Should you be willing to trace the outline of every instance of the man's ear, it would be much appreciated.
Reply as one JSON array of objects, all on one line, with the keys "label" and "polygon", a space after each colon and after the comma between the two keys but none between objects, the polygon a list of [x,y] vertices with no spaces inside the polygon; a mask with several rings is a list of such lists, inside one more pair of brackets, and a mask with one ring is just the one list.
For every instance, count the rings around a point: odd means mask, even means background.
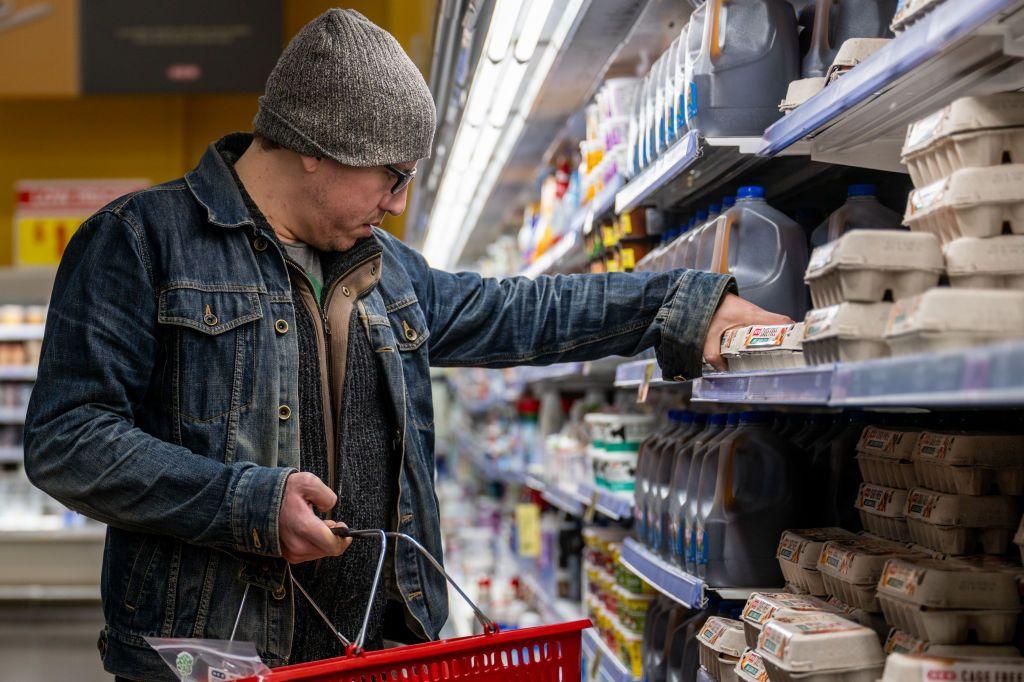
[{"label": "man's ear", "polygon": [[323,161],[321,158],[300,155],[300,160],[304,170],[308,173],[312,173],[315,172]]}]

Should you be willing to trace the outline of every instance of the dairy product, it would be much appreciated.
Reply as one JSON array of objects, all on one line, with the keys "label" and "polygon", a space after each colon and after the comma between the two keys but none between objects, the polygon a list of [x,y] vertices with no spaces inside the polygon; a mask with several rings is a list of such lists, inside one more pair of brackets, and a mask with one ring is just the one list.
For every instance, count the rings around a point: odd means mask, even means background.
[{"label": "dairy product", "polygon": [[872,682],[876,680],[883,667],[885,656],[877,637],[872,630],[834,614],[822,613],[804,613],[789,615],[778,615],[767,623],[759,637],[757,649],[764,661],[772,682],[806,678],[809,673],[819,673],[821,679]]},{"label": "dairy product", "polygon": [[951,286],[974,289],[1009,289],[1024,290],[1024,235],[1003,235],[985,239],[965,238],[952,241],[944,249],[946,268]]},{"label": "dairy product", "polygon": [[923,487],[940,492],[967,495],[983,495],[997,491],[1005,495],[1024,495],[1024,435],[987,433],[928,433],[921,434],[912,456],[916,475]]},{"label": "dairy product", "polygon": [[981,657],[1020,658],[1020,652],[1016,647],[1009,645],[947,645],[935,644],[921,640],[906,632],[894,628],[888,634],[883,648],[887,654],[927,654],[932,656],[951,657]]},{"label": "dairy product", "polygon": [[913,556],[913,553],[900,544],[871,539],[861,536],[827,541],[821,551],[817,565],[824,583],[825,590],[851,607],[871,613],[881,611],[876,597],[876,586],[888,559],[899,556]]},{"label": "dairy product", "polygon": [[886,46],[891,40],[883,38],[852,38],[843,43],[826,75],[827,84],[833,82],[873,54]]},{"label": "dairy product", "polygon": [[683,414],[679,411],[672,410],[667,413],[665,422],[641,443],[638,453],[634,491],[634,527],[638,536],[646,542],[648,525],[647,497],[651,478],[651,470],[655,457],[655,452],[659,451],[666,437],[671,433],[679,429],[682,424],[681,420],[677,421]]},{"label": "dairy product", "polygon": [[697,452],[701,451],[709,440],[719,433],[725,425],[726,419],[725,415],[711,415],[701,426],[701,430],[695,433],[685,442],[678,445],[675,457],[675,462],[668,488],[665,522],[667,533],[667,551],[672,562],[682,568],[686,566],[685,519],[685,511],[687,488],[691,467]]},{"label": "dairy product", "polygon": [[819,526],[840,526],[849,530],[860,530],[859,512],[853,507],[862,481],[855,456],[855,446],[863,430],[864,414],[848,413],[836,419],[833,428],[826,431],[809,447],[810,455],[809,465],[800,465],[801,487],[805,492],[801,515],[805,523],[812,523]]},{"label": "dairy product", "polygon": [[1024,234],[1024,163],[979,168],[967,167],[955,171],[950,175],[915,190],[909,196],[904,222],[912,231],[936,234],[944,245],[960,237],[986,238],[999,235],[1007,229],[1016,234]]},{"label": "dairy product", "polygon": [[911,538],[907,524],[905,510],[908,493],[904,490],[867,483],[863,483],[859,488],[856,506],[860,513],[861,521],[867,531],[882,538],[896,542],[909,542]]},{"label": "dairy product", "polygon": [[941,493],[915,487],[908,496],[906,503],[906,516],[910,535],[914,542],[939,552],[950,554],[969,554],[977,551],[988,554],[1004,554],[1007,550],[1015,527],[1020,517],[1020,511],[1016,500],[1009,496],[989,495],[961,495]]},{"label": "dairy product", "polygon": [[881,682],[917,682],[933,680],[947,680],[951,682],[967,682],[971,680],[1015,680],[1024,675],[1024,659],[999,657],[994,658],[960,657],[953,655],[938,654],[932,655],[894,653],[887,658]]},{"label": "dairy product", "polygon": [[828,219],[816,228],[812,234],[811,244],[814,249],[834,241],[848,232],[855,230],[893,229],[902,230],[902,215],[884,206],[876,198],[877,187],[871,184],[855,184],[848,186],[846,203],[830,215]]},{"label": "dairy product", "polygon": [[802,346],[805,359],[808,365],[828,364],[838,362],[854,362],[888,356],[889,349],[884,337],[892,304],[884,302],[874,303],[857,303],[845,302],[839,304],[809,311],[804,321],[804,338]]},{"label": "dairy product", "polygon": [[1008,341],[1024,337],[1024,291],[970,290],[940,287],[930,290],[922,295],[897,301],[891,312],[885,337],[893,355],[934,352]]},{"label": "dairy product", "polygon": [[693,680],[699,668],[700,646],[697,640],[697,636],[712,612],[708,610],[690,612],[689,616],[678,623],[670,633],[666,654],[666,682],[681,682]]},{"label": "dairy product", "polygon": [[[695,449],[691,462],[687,480],[683,527],[684,543],[685,570],[695,576],[698,571],[698,519],[701,499],[699,495],[701,473],[704,461],[708,453],[717,450],[721,442],[732,434],[739,422],[739,414],[728,415],[726,422],[721,429],[707,440],[703,447]],[[711,417],[713,422],[721,419],[721,415]]]},{"label": "dairy product", "polygon": [[684,422],[687,426],[666,439],[661,449],[656,472],[650,487],[650,493],[647,499],[649,525],[648,544],[653,550],[667,557],[671,557],[673,540],[670,536],[669,509],[669,500],[672,490],[673,474],[680,449],[705,428],[706,416],[685,412]]},{"label": "dairy product", "polygon": [[747,682],[769,682],[768,674],[763,661],[759,653],[755,649],[747,648],[737,663],[734,669],[738,678]]},{"label": "dairy product", "polygon": [[807,595],[800,595],[784,592],[778,592],[753,593],[748,599],[741,614],[747,646],[753,648],[757,647],[757,642],[765,624],[778,615],[807,612],[814,612],[837,613],[837,609],[819,598]]},{"label": "dairy product", "polygon": [[740,371],[780,369],[804,366],[801,344],[804,333],[804,323],[786,325],[745,327],[737,330],[735,336],[723,337],[730,344],[722,349],[731,371]]},{"label": "dairy product", "polygon": [[735,679],[734,668],[745,648],[743,627],[742,622],[722,617],[714,616],[707,620],[698,635],[700,665],[709,672],[712,679],[722,682]]},{"label": "dairy product", "polygon": [[779,564],[787,585],[814,596],[823,597],[829,594],[818,568],[819,558],[826,543],[831,540],[852,540],[858,536],[841,528],[816,528],[784,531],[780,539],[776,554]]},{"label": "dairy product", "polygon": [[908,489],[918,484],[912,457],[920,431],[911,429],[884,428],[876,426],[868,426],[864,430],[857,446],[857,460],[864,480],[870,483],[893,488]]},{"label": "dairy product", "polygon": [[804,78],[825,76],[837,55],[840,45],[853,38],[883,38],[889,36],[889,25],[896,9],[897,0],[861,0],[853,2],[834,0],[814,0],[814,21],[809,50],[803,59],[802,74]]},{"label": "dairy product", "polygon": [[819,308],[838,304],[845,301],[869,303],[884,300],[888,294],[895,300],[922,293],[937,285],[943,270],[944,262],[938,240],[929,235],[883,230],[854,230],[815,250],[806,269],[805,279],[811,290],[812,302]]},{"label": "dairy product", "polygon": [[789,84],[786,95],[779,105],[779,109],[784,115],[788,114],[823,89],[826,83],[826,78],[824,76],[820,77],[805,78],[793,81]]}]

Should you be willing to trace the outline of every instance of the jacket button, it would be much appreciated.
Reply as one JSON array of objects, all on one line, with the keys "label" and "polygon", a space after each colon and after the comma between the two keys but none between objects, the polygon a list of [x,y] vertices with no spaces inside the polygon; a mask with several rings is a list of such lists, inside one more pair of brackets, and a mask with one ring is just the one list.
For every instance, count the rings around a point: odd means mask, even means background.
[{"label": "jacket button", "polygon": [[218,320],[217,316],[211,313],[205,314],[203,319],[205,324],[209,326],[216,326],[219,320]]},{"label": "jacket button", "polygon": [[342,292],[345,297],[349,297],[351,292],[347,286],[343,286],[341,290]]},{"label": "jacket button", "polygon": [[288,420],[291,415],[291,408],[287,405],[281,405],[278,409],[279,415],[279,419],[283,421]]},{"label": "jacket button", "polygon": [[265,238],[261,237],[256,237],[253,242],[253,248],[258,252],[262,252],[266,250],[268,246],[268,242]]},{"label": "jacket button", "polygon": [[289,327],[288,323],[285,319],[280,319],[275,322],[275,330],[280,334],[284,334],[288,331]]},{"label": "jacket button", "polygon": [[283,586],[279,586],[272,591],[272,595],[274,599],[279,600],[283,599],[287,594],[286,590]]}]

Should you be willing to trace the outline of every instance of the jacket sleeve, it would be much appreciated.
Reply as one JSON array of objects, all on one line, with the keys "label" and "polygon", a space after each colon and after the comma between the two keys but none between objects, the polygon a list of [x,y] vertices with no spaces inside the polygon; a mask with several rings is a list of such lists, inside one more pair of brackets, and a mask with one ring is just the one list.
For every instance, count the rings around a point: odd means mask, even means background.
[{"label": "jacket sleeve", "polygon": [[700,376],[704,341],[712,317],[725,293],[737,291],[732,277],[685,269],[654,273],[543,276],[533,280],[522,277],[491,279],[471,273],[452,273],[431,269],[417,253],[414,266],[423,270],[411,274],[420,282],[421,304],[428,316],[430,361],[432,365],[503,367],[524,364],[540,365],[568,361],[590,360],[613,355],[633,356],[653,346],[665,377],[679,379]]},{"label": "jacket sleeve", "polygon": [[279,557],[278,517],[286,479],[293,469],[260,467],[246,461],[227,464],[154,437],[137,427],[134,420],[152,381],[158,350],[156,331],[157,308],[150,255],[143,231],[127,219],[105,211],[86,222],[71,240],[58,271],[48,314],[37,383],[31,397],[25,429],[25,467],[31,482],[71,509],[115,527],[134,531],[170,535],[189,543]]}]

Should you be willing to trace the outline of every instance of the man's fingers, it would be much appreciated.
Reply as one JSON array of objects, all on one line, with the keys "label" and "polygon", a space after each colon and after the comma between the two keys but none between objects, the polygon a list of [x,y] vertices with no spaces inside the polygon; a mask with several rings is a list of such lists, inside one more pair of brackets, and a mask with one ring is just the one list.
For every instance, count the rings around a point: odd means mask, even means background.
[{"label": "man's fingers", "polygon": [[305,492],[305,498],[314,505],[317,510],[323,513],[330,511],[337,504],[337,494],[315,476],[315,481],[311,482],[308,489]]}]

